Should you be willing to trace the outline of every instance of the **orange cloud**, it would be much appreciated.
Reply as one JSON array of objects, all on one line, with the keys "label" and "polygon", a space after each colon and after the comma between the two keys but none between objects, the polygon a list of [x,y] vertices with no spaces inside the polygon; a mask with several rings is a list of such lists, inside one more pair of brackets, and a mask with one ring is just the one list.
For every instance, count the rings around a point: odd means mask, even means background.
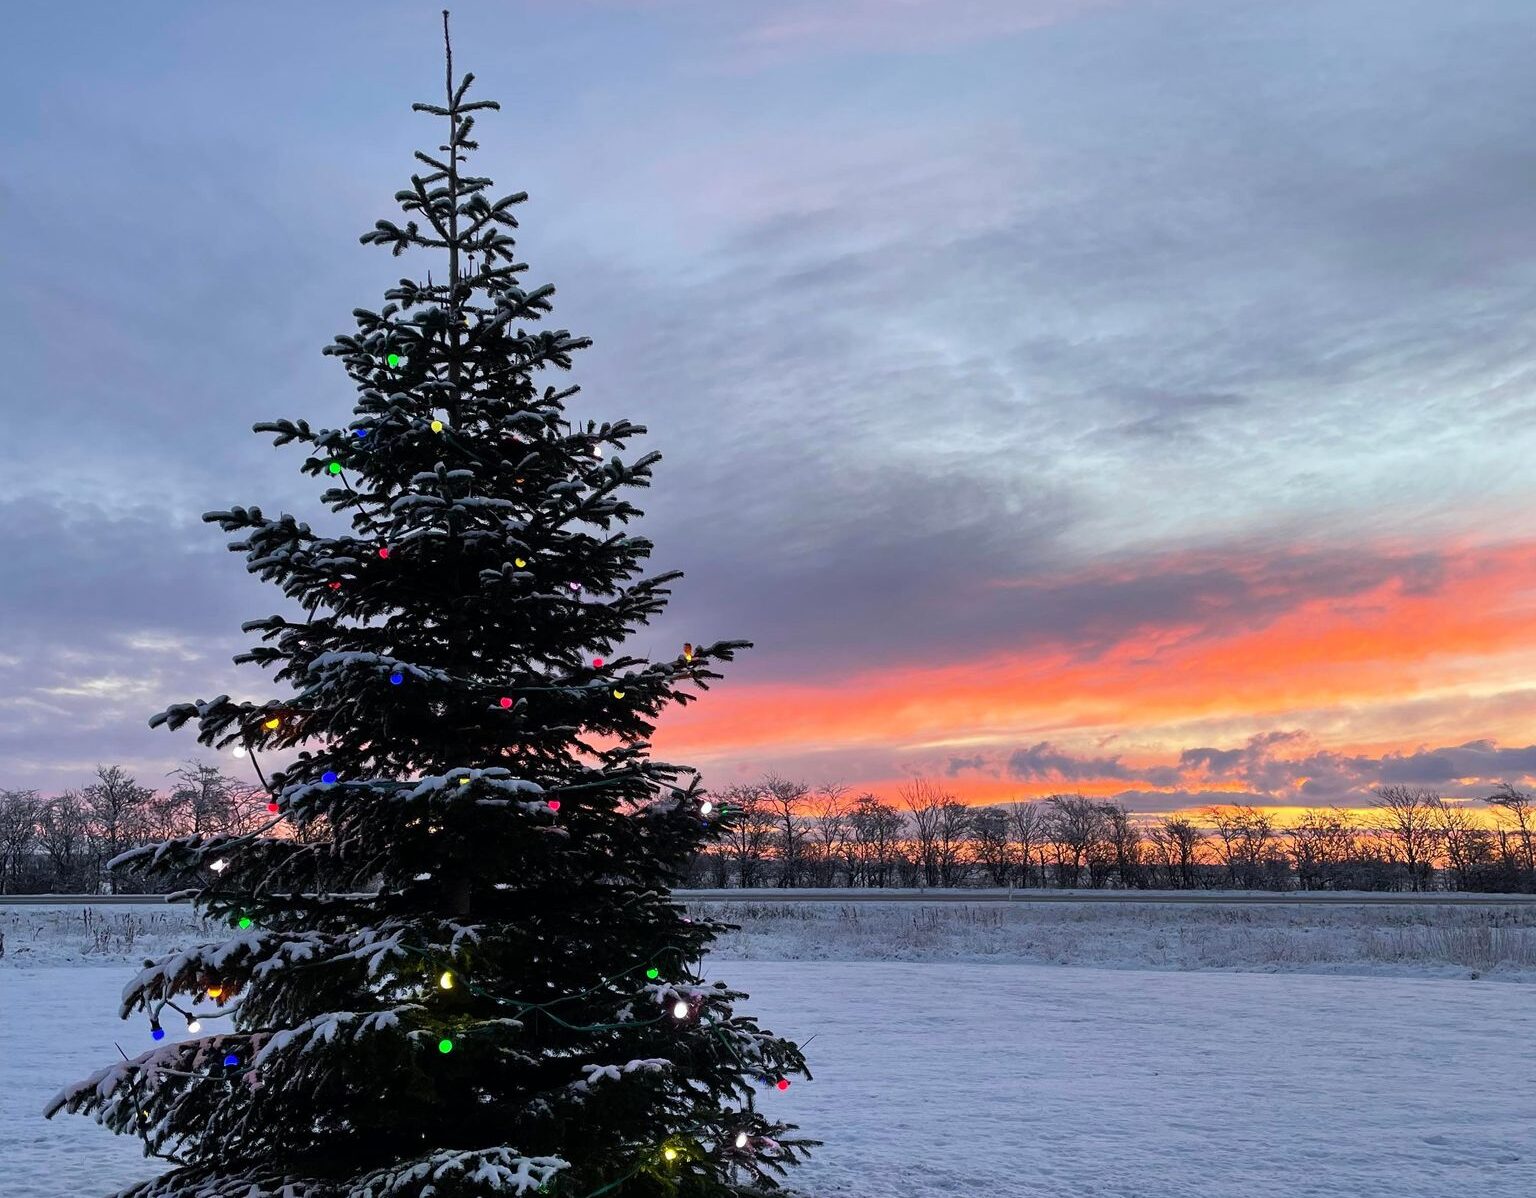
[{"label": "orange cloud", "polygon": [[[969,658],[936,668],[891,663],[833,683],[725,683],[699,703],[667,713],[655,737],[659,755],[710,769],[746,760],[768,769],[776,759],[805,760],[857,747],[891,754],[886,779],[860,779],[859,786],[935,769],[947,758],[983,748],[1006,750],[1040,738],[1085,747],[1109,741],[1142,747],[1135,761],[1176,758],[1192,726],[1221,722],[1232,739],[1296,723],[1296,712],[1350,728],[1349,742],[1330,746],[1339,752],[1408,750],[1423,740],[1421,729],[1404,723],[1405,704],[1435,706],[1437,732],[1458,741],[1497,736],[1517,738],[1534,701],[1526,689],[1536,661],[1536,541],[1490,546],[1450,545],[1436,554],[1427,579],[1424,553],[1399,554],[1403,568],[1346,598],[1312,595],[1301,580],[1276,605],[1276,555],[1223,558],[1208,553],[1171,555],[1129,567],[991,584],[1047,592],[1053,587],[1217,569],[1258,582],[1243,594],[1262,593],[1264,611],[1249,618],[1227,602],[1190,615],[1131,627],[1107,646],[1043,642],[1014,652],[985,647]],[[1075,780],[1068,787],[997,777],[957,776],[954,788],[974,801],[1064,789],[1109,795],[1136,785],[1123,777]],[[1518,695],[1494,727],[1484,722],[1509,692]],[[1459,709],[1468,721],[1453,731]],[[1204,789],[1227,785],[1211,777]]]}]

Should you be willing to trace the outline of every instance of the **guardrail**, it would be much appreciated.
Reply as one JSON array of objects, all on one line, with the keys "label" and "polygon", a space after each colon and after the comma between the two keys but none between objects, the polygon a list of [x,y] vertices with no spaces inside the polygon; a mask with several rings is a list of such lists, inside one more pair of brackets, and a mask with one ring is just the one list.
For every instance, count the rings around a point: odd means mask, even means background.
[{"label": "guardrail", "polygon": [[[674,890],[673,895],[681,902],[795,902],[1048,903],[1236,905],[1368,905],[1507,906],[1536,904],[1536,894],[1476,894],[1456,892],[1287,892],[1197,891],[946,889],[751,889]],[[0,906],[119,905],[164,905],[164,895],[0,895]]]}]

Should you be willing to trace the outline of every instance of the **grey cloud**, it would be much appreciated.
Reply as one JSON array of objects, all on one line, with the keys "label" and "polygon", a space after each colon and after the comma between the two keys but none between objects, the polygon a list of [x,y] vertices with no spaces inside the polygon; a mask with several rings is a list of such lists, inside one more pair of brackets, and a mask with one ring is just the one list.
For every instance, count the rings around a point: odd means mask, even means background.
[{"label": "grey cloud", "polygon": [[1075,780],[1090,778],[1123,778],[1135,776],[1134,772],[1121,764],[1118,757],[1081,757],[1060,751],[1047,742],[1040,742],[1030,747],[1013,751],[1008,760],[1007,767],[1010,774],[1019,778],[1032,780],[1053,777]]}]

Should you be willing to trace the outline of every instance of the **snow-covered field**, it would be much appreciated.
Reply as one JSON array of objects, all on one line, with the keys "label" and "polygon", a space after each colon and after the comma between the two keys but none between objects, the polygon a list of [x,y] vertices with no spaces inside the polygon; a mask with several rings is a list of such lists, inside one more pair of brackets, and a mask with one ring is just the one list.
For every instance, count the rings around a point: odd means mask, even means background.
[{"label": "snow-covered field", "polygon": [[[795,903],[766,901],[696,904],[696,910],[742,927],[716,941],[716,959],[970,961],[1174,970],[1242,969],[1484,979],[1536,982],[1536,903],[1488,907],[1374,906],[1197,906],[1150,903],[1017,905],[949,903]],[[158,903],[132,906],[0,906],[0,930],[8,951],[2,966],[140,960],[210,934],[185,907]]]},{"label": "snow-covered field", "polygon": [[[796,1178],[809,1198],[1524,1198],[1536,1193],[1536,1000],[1529,981],[1532,915],[1462,924],[1470,912],[1440,909],[1414,923],[1377,922],[1403,913],[1259,910],[1205,923],[1205,908],[1135,915],[1122,908],[1042,908],[1004,918],[882,907],[804,916],[763,907],[739,934],[705,968],[754,995],[748,1008],[775,1031],[805,1042],[815,1078],[761,1098],[825,1144]],[[38,1109],[62,1083],[149,1043],[144,1026],[115,1019],[117,995],[137,960],[189,936],[178,910],[100,909],[108,928],[73,911],[0,910],[8,954],[0,966],[0,1192],[7,1198],[102,1196],[153,1171],[135,1145],[77,1117],[42,1121]],[[1338,954],[1375,945],[1376,958],[1348,963]],[[172,922],[115,924],[119,916]]]}]

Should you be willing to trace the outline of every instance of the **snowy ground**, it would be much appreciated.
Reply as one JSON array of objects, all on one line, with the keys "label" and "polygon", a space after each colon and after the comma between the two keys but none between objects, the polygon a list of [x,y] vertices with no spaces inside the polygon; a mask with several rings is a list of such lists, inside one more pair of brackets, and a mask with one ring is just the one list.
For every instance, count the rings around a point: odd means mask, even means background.
[{"label": "snowy ground", "polygon": [[[804,1042],[816,1080],[762,1095],[762,1103],[827,1143],[796,1177],[809,1198],[1526,1198],[1536,1193],[1536,1005],[1530,987],[1456,977],[1400,976],[1412,963],[1383,961],[1377,977],[1329,972],[1235,972],[1230,962],[1200,971],[1133,963],[1167,929],[1152,921],[1145,936],[1103,953],[1117,968],[1022,964],[986,951],[985,926],[961,950],[989,960],[715,960],[705,969],[754,995],[747,1008],[773,1030]],[[114,1040],[133,1054],[149,1044],[145,1027],[115,1019],[116,996],[155,933],[129,929],[135,942],[75,957],[37,947],[75,934],[30,936],[35,952],[19,955],[16,927],[7,924],[7,959],[0,963],[0,1190],[8,1198],[102,1196],[153,1171],[135,1145],[75,1116],[43,1122],[37,1111],[58,1086],[115,1057]],[[817,951],[825,926],[770,916],[761,934],[734,946],[762,958],[778,946]],[[910,908],[899,921],[861,933],[850,952],[891,951],[913,926]],[[1061,942],[1117,937],[1083,920],[1062,926]],[[1272,926],[1247,929],[1259,957]],[[1357,933],[1319,926],[1307,935],[1347,939]],[[943,956],[920,936],[904,950]],[[1489,977],[1527,978],[1526,969],[1496,969]],[[1417,968],[1433,974],[1451,966],[1424,962]]]},{"label": "snowy ground", "polygon": [[[944,903],[797,903],[756,901],[700,904],[694,909],[742,927],[716,941],[717,959],[999,962],[1168,970],[1226,969],[1458,978],[1536,982],[1536,904],[1455,908],[1395,904],[1387,907],[1183,906],[1157,903],[1024,905]],[[141,960],[213,934],[201,927],[188,908],[160,903],[135,906],[4,906],[0,899],[0,932],[7,948],[4,966]]]}]

